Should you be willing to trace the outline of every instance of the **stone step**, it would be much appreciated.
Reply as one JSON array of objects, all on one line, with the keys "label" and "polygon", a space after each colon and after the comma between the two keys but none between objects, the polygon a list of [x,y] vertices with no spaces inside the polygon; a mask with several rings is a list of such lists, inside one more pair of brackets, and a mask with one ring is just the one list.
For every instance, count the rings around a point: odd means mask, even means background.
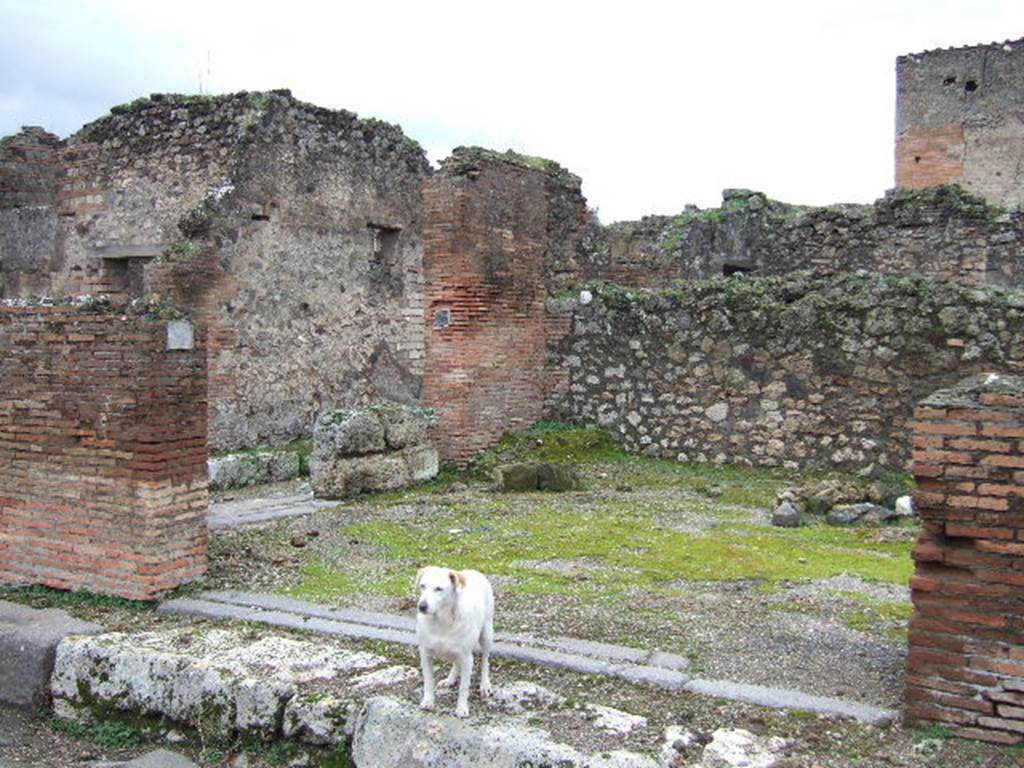
[{"label": "stone step", "polygon": [[[493,656],[585,674],[597,674],[670,690],[683,690],[696,694],[745,702],[773,708],[793,709],[849,718],[872,724],[892,723],[898,715],[893,711],[857,702],[811,695],[800,691],[725,681],[694,678],[689,673],[689,660],[677,655],[573,638],[540,638],[525,634],[496,633]],[[233,591],[211,591],[200,594],[198,598],[180,598],[163,603],[158,610],[166,613],[257,622],[343,637],[388,641],[415,646],[415,619],[397,615],[318,605],[283,596]]]}]

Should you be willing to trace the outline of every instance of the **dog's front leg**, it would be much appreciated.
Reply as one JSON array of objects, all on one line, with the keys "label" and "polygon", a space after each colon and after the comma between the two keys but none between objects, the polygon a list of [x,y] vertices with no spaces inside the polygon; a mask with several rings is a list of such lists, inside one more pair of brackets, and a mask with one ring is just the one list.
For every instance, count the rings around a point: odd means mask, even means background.
[{"label": "dog's front leg", "polygon": [[469,651],[458,658],[457,662],[459,670],[459,685],[456,711],[456,715],[463,718],[469,715],[468,701],[473,661],[473,656],[472,651]]},{"label": "dog's front leg", "polygon": [[420,709],[433,710],[435,706],[435,687],[433,663],[432,655],[430,650],[421,646],[419,650],[420,655],[422,678],[423,676],[423,696],[420,705]]}]

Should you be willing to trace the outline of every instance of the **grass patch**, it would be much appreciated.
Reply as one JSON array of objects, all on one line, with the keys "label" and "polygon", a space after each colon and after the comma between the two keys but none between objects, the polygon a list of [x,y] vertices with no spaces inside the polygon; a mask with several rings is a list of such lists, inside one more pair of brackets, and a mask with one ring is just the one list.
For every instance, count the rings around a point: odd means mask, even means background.
[{"label": "grass patch", "polygon": [[[847,573],[869,580],[906,584],[911,574],[910,543],[874,541],[871,529],[843,529],[821,526],[787,530],[733,523],[699,533],[688,533],[663,525],[661,513],[615,499],[589,500],[587,504],[551,503],[537,493],[538,500],[525,511],[515,510],[510,500],[499,500],[488,510],[453,507],[399,521],[367,521],[345,526],[344,536],[379,548],[382,555],[361,571],[356,561],[347,561],[344,569],[335,568],[314,557],[303,567],[303,580],[289,592],[311,598],[365,593],[396,597],[408,593],[410,575],[428,560],[513,578],[520,592],[610,597],[623,596],[636,589],[663,591],[677,587],[679,581],[725,581],[758,580],[773,582],[804,578],[821,579]],[[585,562],[584,570],[543,568],[543,562]]]},{"label": "grass patch", "polygon": [[496,446],[478,456],[468,471],[476,478],[489,478],[500,464],[530,461],[574,464],[583,473],[586,486],[598,490],[626,486],[649,489],[678,489],[718,499],[721,503],[755,507],[771,507],[778,491],[793,483],[792,473],[733,465],[685,464],[670,460],[639,456],[624,452],[610,433],[601,429],[576,427],[565,423],[541,421],[529,431],[505,434]]},{"label": "grass patch", "polygon": [[49,723],[52,730],[80,739],[88,739],[100,747],[118,749],[133,747],[139,744],[141,737],[138,729],[129,724],[115,720],[106,720],[90,725],[71,720],[54,717]]},{"label": "grass patch", "polygon": [[838,595],[852,600],[856,605],[843,612],[843,621],[846,626],[855,630],[869,633],[882,631],[891,639],[906,643],[908,635],[908,623],[913,612],[913,605],[908,601],[881,601],[858,592],[842,592]]},{"label": "grass patch", "polygon": [[25,604],[38,609],[58,608],[71,610],[82,609],[149,611],[154,609],[156,604],[144,601],[131,600],[115,596],[105,595],[84,590],[66,591],[38,585],[24,587],[0,587],[0,598]]}]

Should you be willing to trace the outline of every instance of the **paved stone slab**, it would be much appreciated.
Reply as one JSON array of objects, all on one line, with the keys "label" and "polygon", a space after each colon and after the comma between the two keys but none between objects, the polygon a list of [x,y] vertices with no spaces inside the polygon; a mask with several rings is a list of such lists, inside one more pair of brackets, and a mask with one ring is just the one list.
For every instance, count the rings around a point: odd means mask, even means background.
[{"label": "paved stone slab", "polygon": [[[256,608],[294,613],[365,625],[385,627],[414,632],[416,623],[412,617],[344,608],[333,608],[281,596],[233,591],[210,591],[200,594],[201,599]],[[542,638],[527,634],[498,632],[495,636],[496,640],[515,645],[544,648],[570,655],[591,657],[614,662],[624,662],[684,671],[689,669],[689,660],[679,655],[566,637]]]},{"label": "paved stone slab", "polygon": [[286,496],[256,499],[248,499],[211,503],[207,518],[210,529],[218,529],[265,522],[281,518],[311,514],[326,507],[337,506],[337,502],[332,502],[314,499],[311,491]]},{"label": "paved stone slab", "polygon": [[416,623],[415,619],[403,616],[345,608],[334,608],[298,600],[284,596],[234,591],[209,591],[201,593],[199,599],[266,610],[272,610],[371,626],[376,626],[414,632]]},{"label": "paved stone slab", "polygon": [[[690,677],[688,660],[677,655],[570,638],[539,638],[532,635],[496,633],[493,656],[586,674],[615,677],[634,683],[740,701],[775,708],[796,709],[850,718],[869,723],[891,722],[897,717],[893,711],[854,702],[810,695],[799,691]],[[415,646],[415,620],[404,616],[321,606],[281,596],[230,591],[203,593],[200,599],[176,599],[163,604],[160,611],[213,618],[253,621],[353,638],[385,640]]]},{"label": "paved stone slab", "polygon": [[164,749],[158,749],[131,760],[110,762],[106,761],[88,763],[89,768],[198,768],[193,761],[181,754]]},{"label": "paved stone slab", "polygon": [[847,717],[863,722],[874,724],[882,724],[894,721],[898,715],[893,711],[845,700],[815,696],[798,691],[745,684],[726,681],[693,679],[684,686],[686,690],[694,693],[750,703],[773,708],[793,709]]},{"label": "paved stone slab", "polygon": [[98,625],[73,618],[64,611],[56,609],[41,610],[6,601],[0,601],[0,703],[26,708],[44,708],[49,700],[50,679],[53,669],[57,646],[61,640],[70,635],[91,635],[101,633],[104,629]]},{"label": "paved stone slab", "polygon": [[[351,638],[383,640],[411,646],[416,646],[414,624],[400,628],[350,622],[334,618],[322,618],[324,614],[338,616],[346,612],[324,608],[311,615],[191,598],[180,598],[163,603],[158,610],[168,613],[201,616],[207,618],[265,622],[269,624]],[[498,641],[491,650],[494,656],[572,671],[583,674],[599,674],[674,689],[681,687],[690,676],[675,670],[610,661],[552,649],[528,646]],[[277,598],[254,601],[267,605],[278,603]],[[386,616],[361,612],[363,616]]]}]

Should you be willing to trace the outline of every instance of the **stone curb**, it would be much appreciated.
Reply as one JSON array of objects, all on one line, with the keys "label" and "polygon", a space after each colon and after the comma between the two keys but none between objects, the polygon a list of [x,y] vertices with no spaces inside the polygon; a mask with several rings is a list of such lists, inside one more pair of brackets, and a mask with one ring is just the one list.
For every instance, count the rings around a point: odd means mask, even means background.
[{"label": "stone curb", "polygon": [[[686,672],[688,661],[681,656],[571,638],[543,639],[528,635],[499,633],[492,651],[495,656],[579,673],[616,677],[631,682],[782,709],[794,709],[848,718],[871,724],[884,724],[898,719],[894,711],[846,700],[811,695],[798,691],[732,682],[694,678]],[[334,609],[280,596],[229,591],[202,593],[199,598],[180,598],[163,603],[158,610],[165,613],[258,622],[352,638],[382,640],[415,646],[415,620],[407,617],[349,609]]]},{"label": "stone curb", "polygon": [[[409,617],[354,609],[326,607],[282,596],[234,591],[209,591],[201,594],[199,599],[268,610],[273,610],[353,623],[415,632],[416,620]],[[497,641],[512,645],[547,648],[559,652],[642,665],[684,671],[689,669],[690,663],[687,658],[675,654],[632,648],[594,641],[566,637],[542,638],[527,634],[497,632],[494,637]]]}]

